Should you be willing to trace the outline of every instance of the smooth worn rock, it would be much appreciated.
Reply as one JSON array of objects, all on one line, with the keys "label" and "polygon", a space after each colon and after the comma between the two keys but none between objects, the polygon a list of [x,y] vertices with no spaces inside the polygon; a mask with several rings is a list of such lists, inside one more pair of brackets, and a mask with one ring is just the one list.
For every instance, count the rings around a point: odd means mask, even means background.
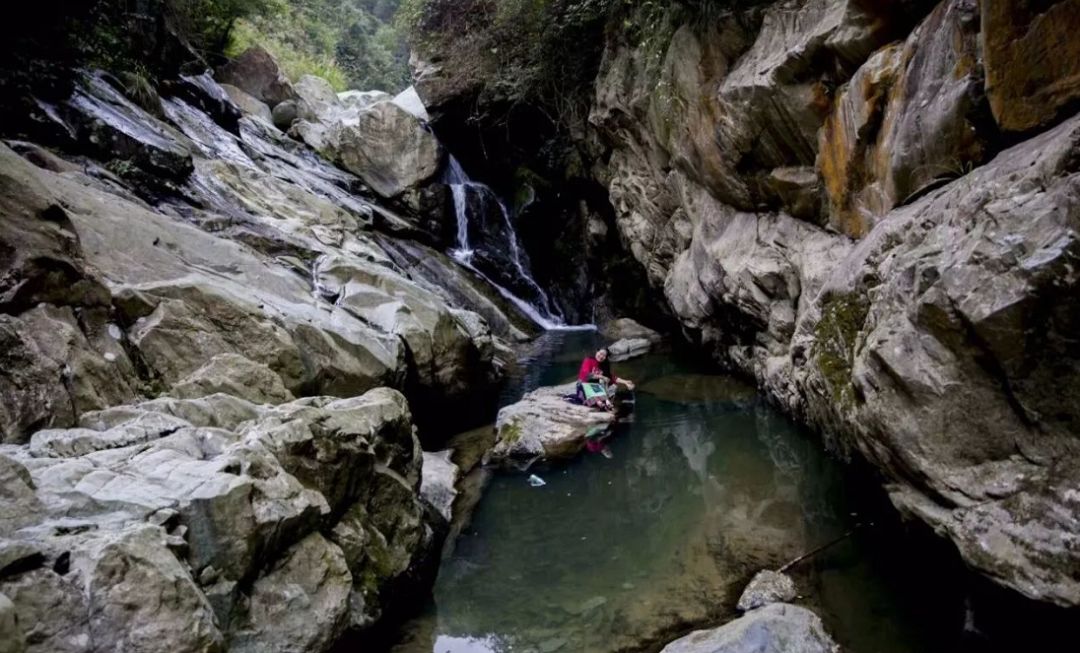
[{"label": "smooth worn rock", "polygon": [[661,334],[640,324],[629,318],[619,318],[602,325],[600,331],[606,337],[614,340],[635,339],[644,339],[654,344],[660,342],[662,338]]},{"label": "smooth worn rock", "polygon": [[399,335],[408,346],[409,362],[422,385],[441,389],[448,396],[463,396],[472,391],[476,383],[484,384],[475,374],[483,370],[473,362],[479,360],[491,360],[490,332],[480,316],[450,310],[442,297],[381,266],[359,260],[326,256],[316,261],[314,275],[321,293],[334,298],[336,305],[344,307],[386,332]]},{"label": "smooth worn rock", "polygon": [[429,122],[431,119],[423,102],[414,86],[410,86],[392,99],[393,103],[424,122]]},{"label": "smooth worn rock", "polygon": [[256,99],[267,104],[271,109],[281,102],[295,98],[296,94],[292,86],[281,70],[277,62],[271,54],[259,46],[253,46],[217,69],[215,76],[218,82],[235,86]]},{"label": "smooth worn rock", "polygon": [[647,354],[652,349],[652,342],[645,338],[624,338],[613,343],[607,347],[611,360],[615,362],[627,360]]},{"label": "smooth worn rock", "polygon": [[1076,109],[1080,100],[1080,44],[1075,36],[1080,28],[1080,2],[1076,0],[1060,0],[1049,2],[1035,2],[1031,0],[1002,0],[993,2],[980,2],[982,26],[981,45],[986,64],[986,90],[995,120],[1002,130],[1009,132],[1026,132],[1047,126],[1057,119]]},{"label": "smooth worn rock", "polygon": [[453,519],[453,505],[457,494],[456,485],[459,474],[459,469],[451,460],[452,450],[446,450],[438,452],[423,452],[423,468],[421,490],[421,496],[434,507],[448,523]]},{"label": "smooth worn rock", "polygon": [[769,604],[789,602],[797,598],[797,591],[793,580],[786,574],[769,570],[762,570],[755,575],[740,596],[736,607],[743,612],[753,610]]},{"label": "smooth worn rock", "polygon": [[575,393],[575,383],[562,386],[544,387],[526,394],[520,401],[502,408],[499,412],[496,421],[496,442],[489,455],[489,460],[498,461],[513,459],[556,458],[574,456],[584,447],[587,432],[593,427],[609,425],[615,421],[615,415],[609,412],[567,402],[563,397]]},{"label": "smooth worn rock", "polygon": [[293,400],[293,395],[285,388],[281,377],[264,364],[257,363],[237,354],[227,353],[215,356],[207,364],[195,371],[173,386],[171,395],[180,398],[197,398],[219,393],[224,393],[256,403],[280,404]]},{"label": "smooth worn rock", "polygon": [[230,84],[222,83],[220,86],[227,94],[231,102],[234,104],[245,114],[253,116],[271,124],[277,124],[273,117],[270,107],[264,102],[254,97],[243,90]]},{"label": "smooth worn rock", "polygon": [[775,603],[753,611],[718,628],[698,631],[670,643],[662,649],[661,653],[837,653],[840,648],[825,631],[819,617],[806,608],[782,603]]}]

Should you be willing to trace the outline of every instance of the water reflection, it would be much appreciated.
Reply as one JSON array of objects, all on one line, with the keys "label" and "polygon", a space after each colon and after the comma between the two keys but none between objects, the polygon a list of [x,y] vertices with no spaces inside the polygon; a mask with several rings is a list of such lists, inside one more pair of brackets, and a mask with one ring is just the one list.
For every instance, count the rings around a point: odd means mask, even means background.
[{"label": "water reflection", "polygon": [[[665,357],[622,366],[641,382],[634,422],[610,439],[611,459],[590,454],[566,464],[530,470],[545,478],[545,487],[530,487],[524,475],[498,475],[493,479],[470,524],[441,568],[433,607],[398,651],[613,651],[637,647],[693,625],[713,621],[730,611],[741,587],[758,567],[778,566],[808,547],[811,530],[821,529],[819,514],[832,473],[820,454],[788,422],[746,396],[744,385],[686,374]],[[513,397],[538,385],[564,380],[596,340],[576,333],[539,349],[508,394]]]}]

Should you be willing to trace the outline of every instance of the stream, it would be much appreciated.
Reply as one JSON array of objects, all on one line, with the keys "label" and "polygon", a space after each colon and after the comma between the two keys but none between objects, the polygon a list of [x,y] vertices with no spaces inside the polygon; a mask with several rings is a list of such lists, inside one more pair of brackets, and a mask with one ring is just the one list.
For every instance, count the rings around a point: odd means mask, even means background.
[{"label": "stream", "polygon": [[[525,473],[494,473],[462,534],[447,547],[430,605],[397,635],[393,653],[594,652],[652,650],[690,630],[733,619],[738,594],[756,570],[776,567],[866,521],[876,523],[792,570],[804,604],[818,612],[837,641],[855,653],[897,653],[957,650],[965,618],[963,582],[950,582],[954,570],[920,560],[920,553],[906,546],[894,514],[884,506],[881,491],[868,480],[852,479],[852,473],[824,452],[819,441],[762,401],[755,389],[729,377],[705,374],[697,364],[672,354],[655,354],[614,365],[616,372],[638,383],[636,413],[610,442],[608,454],[584,453],[573,461],[530,468],[547,485],[531,487]],[[601,342],[597,333],[549,332],[531,346],[500,400],[504,406],[535,387],[571,380],[583,355]]]}]

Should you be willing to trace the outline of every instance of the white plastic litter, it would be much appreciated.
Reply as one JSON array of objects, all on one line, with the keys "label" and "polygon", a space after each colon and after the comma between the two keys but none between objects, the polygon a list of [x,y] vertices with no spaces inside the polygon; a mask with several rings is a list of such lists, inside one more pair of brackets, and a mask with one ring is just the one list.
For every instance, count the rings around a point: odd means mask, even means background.
[{"label": "white plastic litter", "polygon": [[528,483],[533,487],[543,487],[547,483],[537,475],[533,474],[528,477]]}]

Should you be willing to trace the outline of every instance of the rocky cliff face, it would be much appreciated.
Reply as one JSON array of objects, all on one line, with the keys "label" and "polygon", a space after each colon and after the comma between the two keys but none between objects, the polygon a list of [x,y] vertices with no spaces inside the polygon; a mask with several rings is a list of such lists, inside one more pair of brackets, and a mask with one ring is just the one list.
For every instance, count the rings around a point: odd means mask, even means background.
[{"label": "rocky cliff face", "polygon": [[419,119],[390,108],[392,129],[358,127],[335,142],[359,152],[417,151],[396,168],[372,157],[370,178],[388,184],[374,190],[363,166],[354,177],[274,127],[254,97],[245,115],[209,75],[180,78],[162,87],[169,92],[138,107],[108,75],[84,73],[71,96],[59,102],[36,101],[31,141],[9,140],[0,146],[0,639],[20,651],[299,651],[327,650],[346,630],[363,631],[418,605],[433,576],[444,520],[420,498],[421,457],[415,424],[445,426],[470,411],[443,412],[446,406],[465,406],[499,377],[500,337],[521,337],[520,319],[495,298],[499,294],[433,249],[443,215],[417,202],[441,161],[415,135],[425,130]]},{"label": "rocky cliff face", "polygon": [[[1080,29],[1080,3],[975,2],[947,0],[930,7],[911,2],[883,9],[856,2],[775,3],[757,11],[729,15],[712,24],[671,24],[671,37],[654,58],[615,35],[608,41],[590,122],[606,152],[595,171],[608,185],[622,236],[692,337],[723,363],[754,376],[772,398],[846,447],[856,449],[884,472],[895,504],[953,540],[968,563],[998,582],[1033,598],[1065,605],[1080,605],[1075,521],[1079,518],[1080,444],[1077,435],[1080,352],[1076,339],[1080,213],[1080,119],[1067,117],[1080,99],[1078,57],[1064,59],[1072,46],[1056,38],[1061,29]],[[925,16],[906,35],[895,10]],[[1047,61],[1054,42],[1062,57]]]},{"label": "rocky cliff face", "polygon": [[882,470],[895,504],[953,541],[970,566],[1030,598],[1068,606],[1080,605],[1080,559],[1075,524],[1080,517],[1080,442],[1077,438],[1080,349],[1075,334],[1080,308],[1077,297],[1080,214],[1080,58],[1067,34],[1080,29],[1080,2],[867,1],[754,2],[752,8],[702,15],[676,3],[645,37],[631,28],[648,8],[630,9],[610,24],[582,150],[592,154],[592,175],[607,187],[620,239],[664,296],[688,336],[722,364],[754,377],[774,401],[821,430],[840,450],[857,451]]}]

